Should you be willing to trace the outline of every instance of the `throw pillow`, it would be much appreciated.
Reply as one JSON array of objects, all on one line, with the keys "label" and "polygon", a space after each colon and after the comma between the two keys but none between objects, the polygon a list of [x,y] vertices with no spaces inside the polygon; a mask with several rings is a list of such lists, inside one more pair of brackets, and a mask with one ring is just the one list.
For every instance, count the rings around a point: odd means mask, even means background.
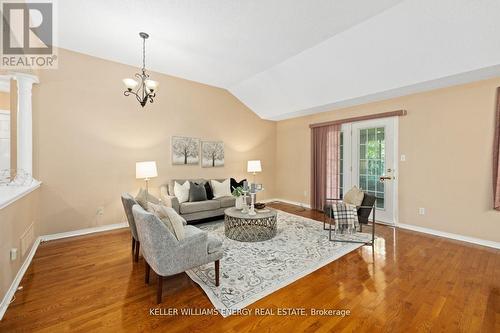
[{"label": "throw pillow", "polygon": [[160,202],[161,201],[150,193],[146,192],[146,190],[142,188],[141,188],[135,199],[140,206],[147,211],[148,207],[148,202],[151,202],[155,204],[159,204]]},{"label": "throw pillow", "polygon": [[147,207],[147,211],[153,214],[159,218],[164,224],[171,233],[175,236],[174,230],[171,223],[170,219],[164,210],[161,208],[165,206],[154,204],[148,201]]},{"label": "throw pillow", "polygon": [[209,183],[208,181],[204,183],[205,191],[206,189],[207,200],[212,200],[214,197],[211,185],[210,186],[210,181]]},{"label": "throw pillow", "polygon": [[238,182],[233,178],[230,179],[231,186],[231,190],[232,192],[235,188],[239,187],[243,187],[244,183],[247,180],[245,179],[244,179],[239,182]]},{"label": "throw pillow", "polygon": [[185,238],[185,232],[184,227],[185,221],[174,209],[170,207],[162,206],[162,209],[164,213],[165,214],[169,217],[174,233],[175,236],[179,241]]},{"label": "throw pillow", "polygon": [[211,180],[211,185],[213,190],[214,198],[218,198],[227,196],[231,196],[230,183],[230,179],[225,179],[222,183],[215,180]]},{"label": "throw pillow", "polygon": [[345,194],[343,199],[344,203],[349,204],[356,206],[361,206],[364,196],[364,192],[359,189],[355,186]]},{"label": "throw pillow", "polygon": [[185,234],[184,227],[186,221],[181,216],[177,214],[173,208],[164,206],[163,205],[159,205],[148,203],[148,211],[156,215],[165,225],[170,232],[175,236],[177,240],[181,240],[185,238]]},{"label": "throw pillow", "polygon": [[207,196],[204,184],[199,184],[192,182],[190,182],[189,195],[189,202],[192,202],[203,201],[207,200]]},{"label": "throw pillow", "polygon": [[177,182],[174,183],[174,194],[177,198],[179,202],[180,203],[187,202],[189,199],[189,193],[190,183],[189,181],[185,181],[182,185]]}]

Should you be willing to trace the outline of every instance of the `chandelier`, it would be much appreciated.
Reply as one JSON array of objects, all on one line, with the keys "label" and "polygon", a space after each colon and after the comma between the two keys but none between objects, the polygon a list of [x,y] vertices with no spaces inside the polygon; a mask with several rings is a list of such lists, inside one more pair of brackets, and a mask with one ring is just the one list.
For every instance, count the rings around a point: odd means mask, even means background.
[{"label": "chandelier", "polygon": [[145,65],[145,42],[149,35],[144,32],[140,32],[139,35],[143,40],[143,60],[142,73],[136,73],[135,76],[137,80],[130,78],[123,79],[123,83],[125,84],[127,90],[124,91],[124,95],[127,96],[134,95],[139,103],[143,108],[148,102],[153,103],[153,99],[156,95],[156,91],[158,86],[158,82],[151,80],[146,72]]}]

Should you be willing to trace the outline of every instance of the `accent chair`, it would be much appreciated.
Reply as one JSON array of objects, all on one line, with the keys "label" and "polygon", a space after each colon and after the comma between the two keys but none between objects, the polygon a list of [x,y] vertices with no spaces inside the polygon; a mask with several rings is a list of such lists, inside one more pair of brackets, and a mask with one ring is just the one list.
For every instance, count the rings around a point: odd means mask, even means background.
[{"label": "accent chair", "polygon": [[184,225],[185,238],[178,240],[162,221],[157,216],[144,210],[139,204],[133,206],[132,211],[136,223],[139,239],[142,246],[142,253],[145,260],[145,282],[149,285],[149,275],[151,267],[158,276],[157,303],[161,304],[164,277],[174,275],[204,264],[215,262],[215,285],[219,287],[219,272],[220,266],[219,261],[223,256],[222,241],[207,232],[190,225]]},{"label": "accent chair", "polygon": [[138,237],[136,225],[132,211],[132,207],[137,204],[138,204],[136,200],[128,193],[123,193],[121,196],[122,203],[124,207],[129,226],[132,236],[132,252],[135,262],[138,262],[140,246],[140,242]]},{"label": "accent chair", "polygon": [[368,226],[370,221],[369,220],[370,215],[373,210],[372,218],[371,229],[371,242],[358,241],[352,240],[347,240],[336,238],[332,238],[332,226],[334,219],[332,205],[342,201],[342,199],[336,198],[328,198],[325,200],[324,211],[323,230],[327,230],[326,226],[327,220],[329,224],[329,240],[331,241],[353,243],[359,243],[373,246],[375,238],[375,224],[376,226],[375,217],[375,210],[376,197],[366,192],[364,192],[363,200],[360,206],[356,206],[360,231],[361,233],[364,225]]}]

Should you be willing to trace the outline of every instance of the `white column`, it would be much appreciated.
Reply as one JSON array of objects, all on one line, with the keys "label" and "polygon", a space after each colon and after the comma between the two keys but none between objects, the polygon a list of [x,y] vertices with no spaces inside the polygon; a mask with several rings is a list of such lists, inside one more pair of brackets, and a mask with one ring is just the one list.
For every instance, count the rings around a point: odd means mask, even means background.
[{"label": "white column", "polygon": [[18,102],[17,123],[17,167],[32,175],[33,173],[33,148],[32,125],[32,87],[33,83],[38,83],[38,77],[31,75],[17,73],[13,75],[17,83],[17,98]]}]

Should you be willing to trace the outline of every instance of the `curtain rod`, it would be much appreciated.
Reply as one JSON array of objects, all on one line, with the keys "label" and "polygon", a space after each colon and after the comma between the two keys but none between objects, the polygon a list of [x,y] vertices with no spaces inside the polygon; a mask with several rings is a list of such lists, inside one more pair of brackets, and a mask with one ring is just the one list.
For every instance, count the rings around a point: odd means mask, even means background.
[{"label": "curtain rod", "polygon": [[354,117],[325,122],[310,124],[309,127],[312,128],[327,126],[352,122],[381,118],[399,116],[406,116],[408,111],[404,110],[396,110],[398,111],[393,111],[387,112],[368,115]]}]

